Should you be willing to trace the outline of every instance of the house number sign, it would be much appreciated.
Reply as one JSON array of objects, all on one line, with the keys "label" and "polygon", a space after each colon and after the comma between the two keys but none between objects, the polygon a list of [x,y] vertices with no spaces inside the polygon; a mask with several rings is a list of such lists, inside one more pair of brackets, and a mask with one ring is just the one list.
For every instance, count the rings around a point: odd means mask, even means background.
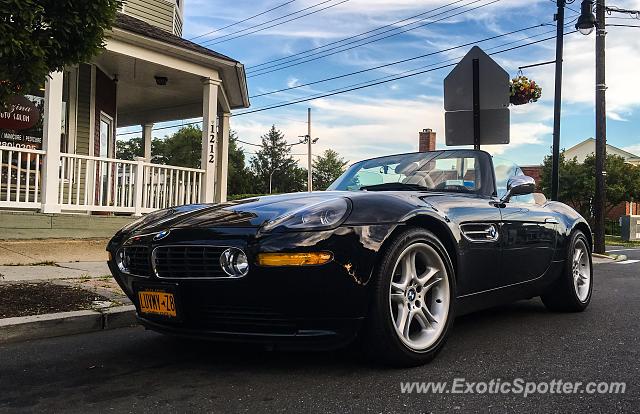
[{"label": "house number sign", "polygon": [[215,122],[212,122],[210,127],[209,148],[209,163],[215,163],[215,150],[216,138],[215,129],[216,127]]}]

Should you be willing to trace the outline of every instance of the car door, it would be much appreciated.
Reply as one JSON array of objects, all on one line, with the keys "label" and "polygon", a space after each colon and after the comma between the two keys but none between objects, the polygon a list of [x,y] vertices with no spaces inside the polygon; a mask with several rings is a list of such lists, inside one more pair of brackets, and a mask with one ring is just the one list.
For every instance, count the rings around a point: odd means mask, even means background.
[{"label": "car door", "polygon": [[[514,197],[507,203],[500,206],[501,218],[500,234],[502,254],[502,262],[501,273],[504,286],[535,279],[544,275],[550,265],[553,258],[556,242],[556,227],[558,223],[553,213],[542,205],[537,204],[532,194]],[[506,192],[506,183],[511,176],[518,175],[524,175],[518,166],[511,164],[512,168],[505,168],[502,160],[497,161],[494,157],[494,163],[499,198]]]}]

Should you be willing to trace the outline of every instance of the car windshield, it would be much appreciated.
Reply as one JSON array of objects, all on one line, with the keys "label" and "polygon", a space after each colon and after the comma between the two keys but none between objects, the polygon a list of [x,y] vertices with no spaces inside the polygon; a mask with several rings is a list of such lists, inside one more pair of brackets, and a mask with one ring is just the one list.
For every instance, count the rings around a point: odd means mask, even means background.
[{"label": "car windshield", "polygon": [[432,152],[403,154],[377,158],[359,162],[353,165],[327,189],[334,190],[356,191],[360,190],[375,191],[420,190],[427,191],[438,191],[486,194],[490,195],[493,191],[493,186],[488,183],[493,181],[493,176],[486,173],[490,168],[490,162],[486,153],[477,151],[463,150],[437,151]]}]

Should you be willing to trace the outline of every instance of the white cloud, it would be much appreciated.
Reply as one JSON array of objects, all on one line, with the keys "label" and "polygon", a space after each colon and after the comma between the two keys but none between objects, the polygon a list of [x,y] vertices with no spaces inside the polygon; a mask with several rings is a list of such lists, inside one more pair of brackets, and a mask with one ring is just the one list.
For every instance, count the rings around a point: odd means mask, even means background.
[{"label": "white cloud", "polygon": [[294,77],[290,77],[287,81],[287,87],[292,88],[299,85],[299,79]]},{"label": "white cloud", "polygon": [[553,128],[548,125],[542,123],[526,122],[521,123],[512,123],[510,134],[510,145],[490,145],[485,147],[486,150],[495,155],[503,154],[508,150],[510,151],[517,147],[525,145],[540,145],[545,144],[552,133]]},{"label": "white cloud", "polygon": [[[312,110],[312,136],[321,138],[314,148],[314,153],[318,154],[329,148],[336,150],[346,159],[352,162],[363,159],[387,154],[417,151],[418,143],[418,132],[425,128],[430,128],[437,132],[437,148],[445,148],[444,123],[444,113],[441,99],[425,97],[414,99],[380,99],[342,97],[316,100],[310,103]],[[298,136],[305,133],[307,127],[299,122],[292,122],[291,118],[297,115],[290,114],[280,122],[279,117],[262,116],[244,119],[240,117],[233,119],[232,128],[238,132],[241,139],[251,142],[259,142],[259,136],[265,133],[273,123],[282,130],[290,143],[296,142]],[[511,127],[511,144],[507,146],[486,146],[487,150],[494,154],[502,154],[506,151],[525,145],[548,145],[553,128],[543,122],[514,122]],[[306,158],[302,155],[297,157],[300,161],[300,165],[306,166]],[[302,147],[294,147],[294,153],[306,152]],[[297,117],[303,119],[303,111],[301,107]]]}]

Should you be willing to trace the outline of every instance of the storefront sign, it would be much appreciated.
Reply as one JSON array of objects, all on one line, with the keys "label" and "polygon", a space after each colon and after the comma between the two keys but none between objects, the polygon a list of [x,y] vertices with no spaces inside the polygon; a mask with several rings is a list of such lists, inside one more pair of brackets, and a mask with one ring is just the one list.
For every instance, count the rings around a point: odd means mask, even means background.
[{"label": "storefront sign", "polygon": [[42,124],[42,116],[44,108],[44,98],[38,96],[29,95],[25,96],[15,96],[10,99],[8,110],[0,112],[0,147],[11,147],[33,149],[42,149],[42,141],[43,137]]},{"label": "storefront sign", "polygon": [[24,96],[14,96],[9,99],[9,109],[6,111],[0,112],[0,129],[5,129],[17,131],[24,130],[31,128],[40,120],[41,114],[35,104]]}]

